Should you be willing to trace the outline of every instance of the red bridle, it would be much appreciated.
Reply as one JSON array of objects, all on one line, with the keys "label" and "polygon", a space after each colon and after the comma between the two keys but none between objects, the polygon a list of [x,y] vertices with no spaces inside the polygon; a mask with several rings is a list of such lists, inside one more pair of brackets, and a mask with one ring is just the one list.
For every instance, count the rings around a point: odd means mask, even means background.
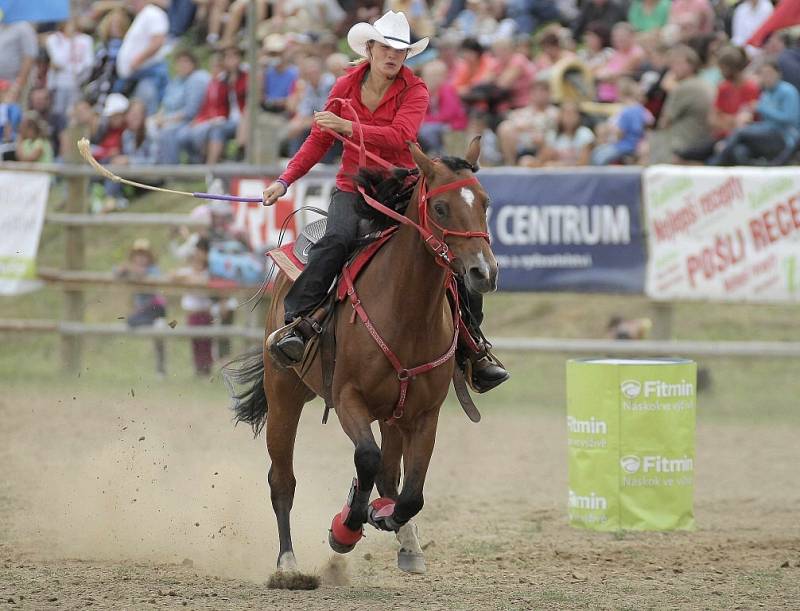
[{"label": "red bridle", "polygon": [[[475,231],[459,231],[447,229],[430,219],[428,212],[428,202],[437,195],[467,186],[480,184],[478,179],[473,176],[441,185],[429,191],[424,175],[419,175],[418,214],[420,224],[384,205],[367,194],[361,186],[356,187],[367,204],[394,220],[414,228],[418,231],[423,240],[437,258],[437,264],[441,260],[448,268],[452,263],[449,253],[449,248],[445,241],[448,236],[467,238],[481,238],[490,243],[490,237],[487,232]],[[359,149],[359,167],[366,167],[366,157],[387,170],[397,169],[381,157],[366,150],[362,127],[357,113],[348,99],[334,97],[330,102],[337,101],[353,115],[353,121],[358,132],[360,145],[327,128],[320,128],[325,132],[340,140],[344,145]],[[441,238],[437,238],[430,227],[438,229],[441,233]],[[434,163],[440,163],[437,159]]]}]

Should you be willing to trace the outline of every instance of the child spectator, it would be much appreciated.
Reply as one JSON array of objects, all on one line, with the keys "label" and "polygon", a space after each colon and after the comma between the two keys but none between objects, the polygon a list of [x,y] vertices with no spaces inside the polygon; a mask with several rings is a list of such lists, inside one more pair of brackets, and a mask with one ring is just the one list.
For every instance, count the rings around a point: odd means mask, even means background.
[{"label": "child spectator", "polygon": [[266,112],[285,114],[287,110],[287,101],[296,81],[299,77],[299,68],[291,62],[287,50],[286,38],[280,34],[270,34],[264,41],[263,49],[265,56],[264,62],[265,66],[263,73],[263,94],[262,107]]},{"label": "child spectator", "polygon": [[98,129],[94,136],[94,144],[93,155],[100,163],[108,163],[113,158],[121,154],[122,146],[122,135],[126,127],[126,114],[130,104],[126,97],[118,93],[110,93],[106,99]]},{"label": "child spectator", "polygon": [[507,119],[498,126],[499,145],[504,161],[507,165],[516,165],[519,158],[523,156],[535,157],[543,146],[546,134],[556,129],[559,113],[557,108],[551,104],[550,86],[548,82],[538,80],[532,85],[531,100],[529,105],[524,108],[511,111],[508,115]]},{"label": "child spectator", "polygon": [[15,96],[10,83],[7,81],[0,81],[0,154],[3,160],[12,160],[14,156],[14,152],[16,147],[15,143],[19,126],[22,118],[22,111],[19,105],[15,100]]},{"label": "child spectator", "polygon": [[[156,278],[161,274],[156,264],[156,258],[147,239],[140,238],[135,240],[129,253],[127,262],[116,267],[113,272],[115,277],[123,280],[134,281],[150,278]],[[166,300],[163,295],[152,293],[133,293],[133,310],[127,318],[127,325],[132,328],[147,326],[165,326],[166,308]],[[165,354],[164,339],[154,338],[156,372],[162,378],[166,376],[165,363]]]},{"label": "child spectator", "polygon": [[593,151],[591,157],[591,165],[607,165],[618,162],[627,156],[635,155],[638,146],[644,136],[645,128],[653,122],[653,118],[640,102],[640,94],[637,83],[631,79],[625,78],[620,80],[618,84],[620,101],[624,108],[607,122],[598,127],[597,131],[599,137],[604,131],[607,141],[597,146]]},{"label": "child spectator", "polygon": [[[173,279],[193,283],[204,284],[209,282],[208,261],[209,244],[207,238],[201,238],[197,243],[192,254],[189,265],[173,272]],[[211,313],[212,301],[205,291],[198,289],[191,289],[181,297],[181,307],[187,314],[187,322],[189,326],[209,326],[213,322]],[[196,376],[206,376],[210,374],[213,362],[212,349],[212,340],[208,338],[192,338],[191,343]]]},{"label": "child spectator", "polygon": [[49,140],[46,136],[46,128],[36,112],[27,112],[23,117],[19,127],[18,140],[16,150],[16,160],[21,162],[52,163],[54,158],[52,146]]},{"label": "child spectator", "polygon": [[528,167],[555,166],[580,166],[588,164],[595,137],[592,130],[582,124],[582,118],[577,102],[563,102],[560,110],[557,129],[548,133],[546,137],[543,149],[535,156],[524,155],[520,160],[520,165]]},{"label": "child spectator", "polygon": [[467,127],[468,118],[464,108],[452,84],[447,82],[447,69],[445,64],[437,59],[422,65],[422,77],[428,88],[430,98],[428,110],[418,135],[419,142],[428,154],[443,154],[444,134],[449,131],[458,131],[463,130]]},{"label": "child spectator", "polygon": [[[324,107],[331,89],[335,81],[335,77],[331,74],[323,71],[323,64],[321,58],[310,56],[302,60],[300,76],[290,97],[288,105],[294,114],[288,124],[288,135],[289,155],[293,156],[299,149],[311,130],[314,112]],[[327,154],[326,159],[333,161]]]}]

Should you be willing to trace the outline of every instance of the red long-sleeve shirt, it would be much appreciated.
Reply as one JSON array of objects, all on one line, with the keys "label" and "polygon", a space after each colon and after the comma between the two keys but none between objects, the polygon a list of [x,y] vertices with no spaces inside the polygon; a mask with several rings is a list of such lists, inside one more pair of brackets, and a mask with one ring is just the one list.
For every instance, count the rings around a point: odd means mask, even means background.
[{"label": "red long-sleeve shirt", "polygon": [[[363,130],[366,149],[398,167],[413,168],[414,164],[406,141],[415,141],[428,107],[429,97],[425,83],[404,66],[386,92],[374,113],[361,103],[361,85],[370,64],[364,62],[337,80],[332,89],[325,109],[330,111],[347,120],[353,120],[351,113],[341,108],[341,102],[332,102],[333,98],[349,99],[361,122]],[[304,175],[323,157],[334,141],[334,137],[321,131],[319,127],[314,125],[309,136],[287,166],[280,179],[290,184]],[[345,146],[341,166],[335,182],[340,190],[354,192],[351,176],[358,172],[358,151]],[[358,130],[353,124],[353,141],[359,142]],[[373,164],[367,157],[367,165],[372,168]]]}]

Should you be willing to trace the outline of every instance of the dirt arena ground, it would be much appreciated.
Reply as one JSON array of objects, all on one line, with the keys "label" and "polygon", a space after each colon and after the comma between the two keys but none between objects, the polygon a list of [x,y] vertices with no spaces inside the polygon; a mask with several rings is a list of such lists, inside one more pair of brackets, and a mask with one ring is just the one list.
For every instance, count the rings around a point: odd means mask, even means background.
[{"label": "dirt arena ground", "polygon": [[417,519],[429,569],[425,576],[402,575],[395,567],[396,544],[390,535],[374,531],[332,571],[326,540],[331,515],[341,507],[353,473],[351,447],[336,423],[322,427],[316,404],[305,411],[296,454],[298,488],[293,515],[296,550],[302,569],[324,573],[325,585],[311,593],[268,590],[264,584],[274,567],[277,537],[268,495],[263,440],[254,441],[244,427],[233,429],[219,391],[184,396],[178,387],[169,386],[99,392],[12,388],[0,397],[0,609],[157,608],[222,609],[625,609],[670,608],[755,609],[800,608],[800,494],[798,426],[699,422],[697,444],[696,533],[606,535],[571,529],[566,523],[566,437],[562,411],[510,408],[481,401],[485,421],[475,426],[451,406],[443,413],[423,511]]}]

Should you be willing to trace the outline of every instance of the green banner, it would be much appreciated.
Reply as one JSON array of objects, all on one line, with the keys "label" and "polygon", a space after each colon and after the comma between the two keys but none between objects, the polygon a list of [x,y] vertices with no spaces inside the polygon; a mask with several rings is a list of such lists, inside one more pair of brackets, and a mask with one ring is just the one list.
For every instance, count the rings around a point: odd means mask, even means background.
[{"label": "green banner", "polygon": [[681,359],[571,359],[567,364],[567,417],[569,468],[569,517],[571,525],[605,531],[690,529],[694,528],[693,505],[695,450],[696,363]]}]

